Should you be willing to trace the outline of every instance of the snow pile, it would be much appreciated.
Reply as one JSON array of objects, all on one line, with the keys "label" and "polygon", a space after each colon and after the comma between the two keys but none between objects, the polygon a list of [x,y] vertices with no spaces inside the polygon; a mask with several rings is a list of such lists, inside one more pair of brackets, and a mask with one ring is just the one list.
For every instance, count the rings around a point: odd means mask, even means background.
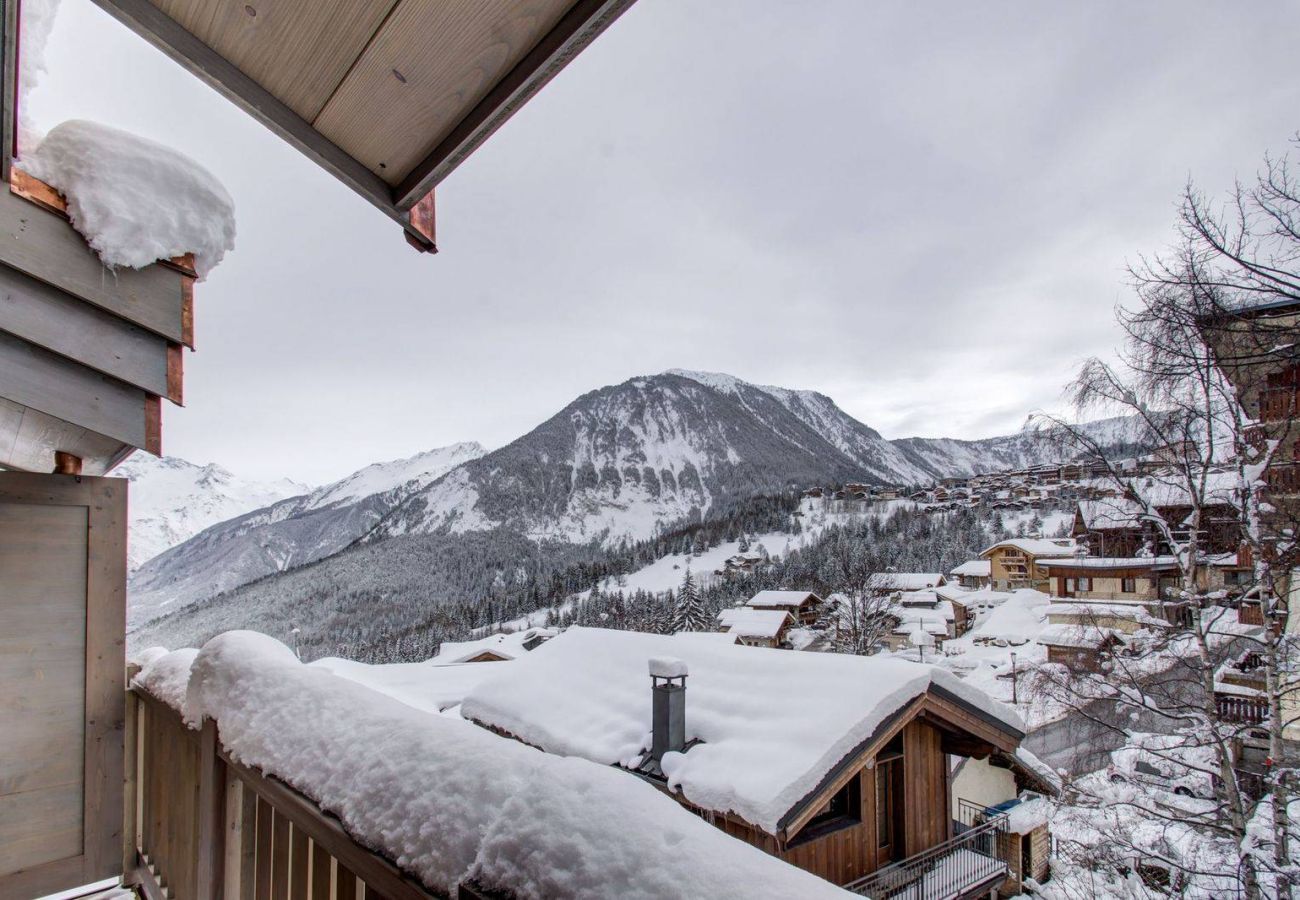
[{"label": "snow pile", "polygon": [[1051,805],[1045,797],[1036,797],[1024,801],[1011,808],[1008,812],[1006,826],[1007,830],[1014,834],[1024,835],[1048,823],[1051,810]]},{"label": "snow pile", "polygon": [[472,690],[462,705],[462,714],[553,753],[632,767],[640,763],[651,729],[651,686],[645,667],[651,657],[670,655],[686,661],[691,673],[686,702],[686,738],[703,741],[674,761],[669,785],[698,807],[734,813],[774,834],[783,816],[812,791],[832,768],[872,735],[896,711],[935,684],[1015,730],[1024,729],[1018,714],[942,670],[897,659],[799,652],[727,645],[718,641],[574,627]]},{"label": "snow pile", "polygon": [[141,670],[133,680],[132,685],[143,689],[181,714],[185,714],[188,683],[191,669],[199,651],[190,647],[161,654],[156,653],[157,648],[151,648],[139,654],[137,658],[146,658]]},{"label": "snow pile", "polygon": [[417,663],[373,665],[335,657],[314,660],[309,666],[323,669],[394,698],[409,706],[425,712],[454,714],[465,695],[482,681],[493,676],[495,662],[440,665],[436,659]]},{"label": "snow pile", "polygon": [[230,632],[208,641],[194,662],[188,692],[187,722],[196,726],[205,716],[217,720],[223,743],[235,760],[285,780],[339,818],[358,842],[383,849],[399,866],[453,897],[460,882],[472,878],[490,889],[507,889],[519,898],[659,898],[691,895],[765,898],[846,896],[839,888],[726,835],[637,778],[590,762],[547,755],[462,721],[425,714],[320,667],[302,665],[288,648],[271,638],[249,632]]},{"label": "snow pile", "polygon": [[684,661],[675,657],[663,656],[661,657],[653,657],[649,660],[648,669],[650,676],[657,678],[685,678],[688,674],[688,666]]},{"label": "snow pile", "polygon": [[29,97],[47,70],[45,62],[45,48],[53,28],[61,0],[23,0],[19,8],[20,16],[19,34],[21,43],[18,58],[18,114],[18,150],[20,154],[39,143],[43,136],[31,118]]},{"label": "snow pile", "polygon": [[784,608],[797,611],[808,598],[817,596],[808,592],[787,590],[763,590],[750,599],[746,605],[754,608],[767,609]]},{"label": "snow pile", "polygon": [[59,190],[67,199],[70,220],[108,267],[142,267],[193,252],[198,276],[203,279],[235,245],[234,201],[216,178],[204,168],[177,150],[127,132],[87,120],[70,120],[54,127],[34,151],[22,157],[21,168]]}]

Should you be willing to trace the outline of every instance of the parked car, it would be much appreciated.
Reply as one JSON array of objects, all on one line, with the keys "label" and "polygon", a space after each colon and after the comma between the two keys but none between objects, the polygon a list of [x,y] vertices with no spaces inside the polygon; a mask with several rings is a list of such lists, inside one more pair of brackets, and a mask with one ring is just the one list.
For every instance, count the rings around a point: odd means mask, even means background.
[{"label": "parked car", "polygon": [[1132,736],[1127,744],[1111,753],[1112,762],[1106,771],[1111,782],[1139,784],[1167,791],[1182,796],[1210,799],[1215,798],[1218,776],[1214,773],[1217,763],[1212,747],[1196,745],[1194,738],[1181,734],[1140,733]]}]

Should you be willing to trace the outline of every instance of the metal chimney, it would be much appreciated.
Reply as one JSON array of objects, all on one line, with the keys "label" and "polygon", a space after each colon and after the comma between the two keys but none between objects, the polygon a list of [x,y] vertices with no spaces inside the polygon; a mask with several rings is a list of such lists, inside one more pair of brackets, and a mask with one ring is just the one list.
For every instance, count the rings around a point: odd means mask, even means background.
[{"label": "metal chimney", "polygon": [[685,682],[687,675],[687,667],[684,661],[670,657],[656,657],[649,660],[649,671],[652,681],[652,733],[651,756],[656,761],[661,759],[665,752],[682,752],[686,744],[685,715]]}]

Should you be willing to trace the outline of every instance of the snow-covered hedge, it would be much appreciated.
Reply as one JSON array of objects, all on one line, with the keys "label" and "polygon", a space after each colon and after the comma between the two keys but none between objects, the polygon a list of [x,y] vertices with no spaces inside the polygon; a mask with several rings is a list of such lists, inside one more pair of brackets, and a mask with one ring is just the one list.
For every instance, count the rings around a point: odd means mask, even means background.
[{"label": "snow-covered hedge", "polygon": [[283,779],[338,817],[357,840],[380,850],[431,886],[452,892],[465,878],[512,891],[518,897],[653,898],[690,896],[763,898],[847,896],[840,889],[722,833],[633,775],[579,759],[557,757],[498,736],[468,722],[425,713],[320,667],[302,665],[285,645],[255,632],[231,632],[212,639],[191,659],[183,650],[151,660],[135,683],[179,706],[191,727],[210,717],[217,722],[221,741],[235,760]]}]

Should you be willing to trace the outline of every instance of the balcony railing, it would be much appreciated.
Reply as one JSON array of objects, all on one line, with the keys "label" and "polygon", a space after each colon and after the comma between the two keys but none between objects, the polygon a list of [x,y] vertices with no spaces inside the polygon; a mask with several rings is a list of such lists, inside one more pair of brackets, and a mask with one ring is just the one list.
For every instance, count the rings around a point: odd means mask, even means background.
[{"label": "balcony railing", "polygon": [[1224,722],[1248,725],[1259,725],[1267,721],[1269,709],[1267,701],[1261,698],[1234,695],[1216,694],[1216,705],[1219,717]]},{"label": "balcony railing", "polygon": [[878,900],[953,900],[984,886],[997,886],[1009,875],[1009,868],[1004,855],[1004,837],[1007,833],[1007,816],[1002,812],[951,839],[913,856],[888,866],[845,886],[849,891]]}]

